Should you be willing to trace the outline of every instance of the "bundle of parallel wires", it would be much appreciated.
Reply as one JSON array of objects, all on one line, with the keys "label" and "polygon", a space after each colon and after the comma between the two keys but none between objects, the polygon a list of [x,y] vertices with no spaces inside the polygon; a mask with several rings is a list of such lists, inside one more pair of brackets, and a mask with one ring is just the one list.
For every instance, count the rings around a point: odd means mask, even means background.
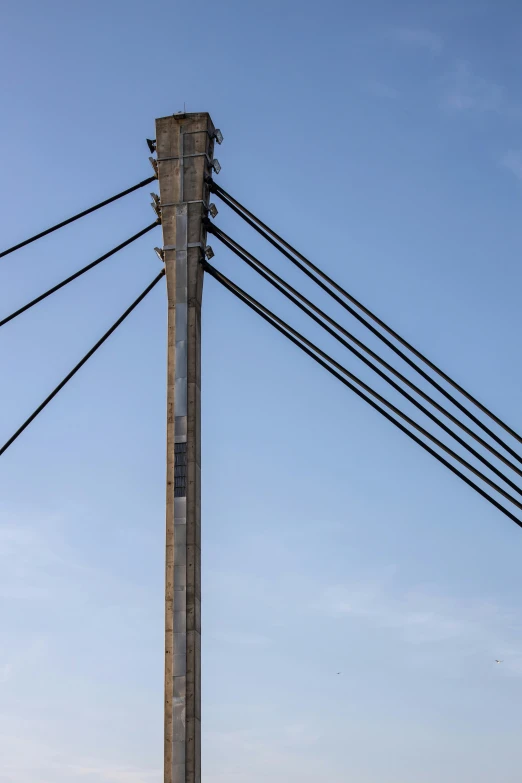
[{"label": "bundle of parallel wires", "polygon": [[[206,229],[226,247],[387,385],[408,404],[401,407],[393,403],[354,372],[302,334],[214,267],[202,250],[201,259],[205,272],[315,362],[516,524],[522,528],[522,457],[519,452],[522,438],[517,432],[384,321],[210,178],[209,189],[230,209],[277,251],[296,269],[339,306],[380,344],[393,355],[394,364],[334,318],[207,218]],[[8,449],[68,382],[158,283],[165,273],[164,268],[35,410],[0,448],[0,457]],[[161,204],[157,195],[151,193],[156,217],[154,221],[104,254],[15,311],[0,319],[0,327],[4,326],[151,231],[161,223]],[[1,258],[157,180],[157,166],[153,159],[154,175],[119,193],[1,252]],[[412,415],[418,413],[434,425],[434,431],[429,430]],[[215,205],[207,205],[211,216],[216,217]]]}]

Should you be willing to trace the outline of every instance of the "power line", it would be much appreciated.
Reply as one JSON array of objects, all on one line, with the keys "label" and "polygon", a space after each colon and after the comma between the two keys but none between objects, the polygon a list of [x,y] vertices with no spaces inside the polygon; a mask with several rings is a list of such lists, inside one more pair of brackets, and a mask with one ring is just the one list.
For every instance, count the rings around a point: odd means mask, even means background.
[{"label": "power line", "polygon": [[319,279],[314,275],[317,275],[365,313],[372,320],[404,346],[473,404],[518,441],[522,444],[522,437],[508,425],[462,387],[367,308],[277,234],[246,208],[214,182],[210,187],[224,202],[262,236],[276,248],[304,273],[324,290],[402,359],[449,400],[470,419],[522,464],[522,457],[512,449],[480,420],[382,334]]},{"label": "power line", "polygon": [[130,244],[151,230],[159,224],[157,220],[142,230],[108,252],[51,288],[8,316],[0,320],[0,328],[31,308],[49,296],[84,274],[102,262]]},{"label": "power line", "polygon": [[518,507],[522,507],[518,501],[493,482],[401,411],[351,373],[278,317],[233,283],[204,260],[203,265],[206,271],[226,288],[291,341],[366,402],[465,482],[518,525],[522,528],[522,521],[423,441],[333,368],[337,367],[383,404],[458,461]]},{"label": "power line", "polygon": [[429,418],[518,493],[522,495],[522,489],[470,445],[461,438],[371,362],[325,323],[322,318],[358,345],[417,393],[513,470],[522,476],[522,470],[515,465],[449,412],[356,338],[309,300],[217,227],[213,225],[212,232],[228,248],[317,323],[423,413]]},{"label": "power line", "polygon": [[0,457],[34,420],[87,361],[101,346],[147,295],[165,274],[165,270],[163,269],[157,276],[97,342],[68,374],[25,421],[0,449]]},{"label": "power line", "polygon": [[95,211],[153,182],[157,177],[152,176],[125,190],[59,223],[19,243],[4,251],[0,252],[0,258],[5,256],[55,231]]}]

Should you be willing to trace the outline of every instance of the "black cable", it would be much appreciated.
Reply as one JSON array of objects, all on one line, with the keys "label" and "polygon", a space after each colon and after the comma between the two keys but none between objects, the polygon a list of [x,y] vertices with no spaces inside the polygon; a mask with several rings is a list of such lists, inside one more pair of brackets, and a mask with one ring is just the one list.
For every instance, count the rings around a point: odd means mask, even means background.
[{"label": "black cable", "polygon": [[[520,507],[519,502],[503,490],[419,425],[357,378],[351,373],[288,325],[220,273],[216,269],[206,262],[202,262],[206,271],[232,293],[280,332],[366,402],[390,421],[419,445],[485,498],[520,527],[522,527],[522,521],[466,476],[388,413],[340,374],[333,369],[327,362],[331,362],[335,366],[339,367],[347,376],[352,378],[381,402],[431,440],[487,483],[517,506]],[[321,355],[325,357],[327,361],[322,360]],[[310,344],[311,348],[305,346]]]},{"label": "black cable", "polygon": [[157,177],[152,176],[131,187],[99,203],[94,206],[79,213],[74,216],[63,221],[19,243],[4,251],[0,252],[0,258],[1,258],[45,236],[83,217],[153,182]]},{"label": "black cable", "polygon": [[25,312],[55,292],[59,290],[88,271],[133,242],[151,230],[156,226],[160,224],[156,221],[147,227],[131,237],[99,258],[84,267],[58,284],[1,320],[0,321],[0,327],[11,321],[21,314]]},{"label": "black cable", "polygon": [[98,341],[38,407],[0,449],[0,457],[4,453],[32,422],[39,414],[78,371],[112,334],[117,328],[148,294],[165,274],[165,270],[163,269],[157,276]]},{"label": "black cable", "polygon": [[366,392],[370,394],[430,440],[488,484],[512,503],[522,510],[522,502],[513,497],[502,488],[452,450],[442,442],[364,382],[357,376],[335,360],[277,316],[223,275],[212,267],[219,276],[251,302],[254,306],[268,314],[268,316],[322,357],[362,387]]},{"label": "black cable", "polygon": [[[314,275],[318,274],[345,297],[352,302],[409,350],[506,431],[522,444],[522,437],[452,379],[375,315],[267,226],[215,183],[212,183],[211,188],[224,202],[262,236],[275,247],[305,274],[316,283],[402,359],[500,445],[522,464],[522,457],[507,445],[491,430],[445,389],[426,373],[364,318],[339,297],[331,289]],[[302,265],[291,253],[304,261]],[[284,248],[290,248],[290,252]]]},{"label": "black cable", "polygon": [[[499,470],[483,456],[462,439],[371,362],[361,354],[321,320],[322,317],[336,329],[349,338],[448,418],[522,477],[522,469],[515,465],[443,407],[355,337],[274,272],[216,226],[212,225],[209,230],[229,249],[311,318],[414,405],[517,492],[522,495],[522,489]],[[319,314],[319,319],[314,313]]]}]

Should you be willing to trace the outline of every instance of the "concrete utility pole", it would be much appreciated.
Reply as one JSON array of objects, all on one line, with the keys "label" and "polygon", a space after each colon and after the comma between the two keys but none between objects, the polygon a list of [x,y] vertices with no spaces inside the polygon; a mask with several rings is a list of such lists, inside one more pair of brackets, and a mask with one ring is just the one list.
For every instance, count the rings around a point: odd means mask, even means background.
[{"label": "concrete utility pole", "polygon": [[200,340],[203,273],[200,262],[206,243],[206,232],[203,221],[207,214],[209,191],[205,179],[211,172],[215,130],[209,115],[205,113],[179,114],[156,120],[156,141],[168,303],[166,558],[165,623],[165,692],[164,783],[201,783],[201,569],[200,384]]}]

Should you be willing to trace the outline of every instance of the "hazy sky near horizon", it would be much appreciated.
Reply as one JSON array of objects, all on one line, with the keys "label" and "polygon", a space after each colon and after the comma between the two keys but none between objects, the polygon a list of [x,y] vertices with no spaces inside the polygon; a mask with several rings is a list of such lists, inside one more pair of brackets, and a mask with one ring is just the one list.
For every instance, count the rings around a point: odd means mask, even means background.
[{"label": "hazy sky near horizon", "polygon": [[[0,247],[5,247],[150,175],[145,138],[154,136],[154,118],[182,110],[209,111],[226,140],[216,151],[222,165],[219,182],[520,431],[521,416],[520,312],[522,229],[522,6],[507,0],[263,2],[76,2],[4,0],[0,10]],[[520,783],[522,682],[521,531],[208,278],[205,283],[203,326],[203,776],[205,783],[441,783]],[[165,296],[160,285],[0,461],[0,783],[158,783],[162,780],[165,341]],[[0,331],[0,442],[4,441],[158,272],[157,230]],[[152,221],[147,189],[0,261],[0,318]],[[213,239],[216,265],[370,381],[370,376]],[[220,203],[217,223],[322,304],[328,302]],[[361,329],[330,302],[329,310],[362,337]]]}]

